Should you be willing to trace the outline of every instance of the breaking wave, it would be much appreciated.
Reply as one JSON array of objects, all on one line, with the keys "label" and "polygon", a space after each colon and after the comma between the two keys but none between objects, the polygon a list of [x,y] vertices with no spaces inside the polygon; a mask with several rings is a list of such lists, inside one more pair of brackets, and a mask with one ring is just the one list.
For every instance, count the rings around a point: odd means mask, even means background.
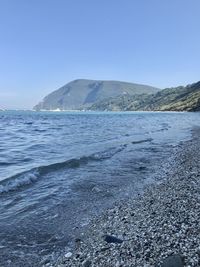
[{"label": "breaking wave", "polygon": [[[22,187],[25,186],[29,185],[35,182],[43,176],[51,172],[55,172],[65,168],[70,168],[68,169],[77,168],[87,164],[92,161],[102,161],[108,159],[112,157],[123,150],[127,147],[127,144],[123,144],[118,147],[113,147],[109,148],[106,150],[95,153],[88,156],[84,156],[79,158],[75,158],[65,161],[37,167],[24,172],[19,173],[4,180],[0,182],[0,194],[10,192],[8,191],[13,191],[17,190]],[[133,144],[137,144],[145,142],[151,141],[151,139],[144,139],[146,140],[141,140],[130,142]]]},{"label": "breaking wave", "polygon": [[117,148],[112,148],[102,152],[95,153],[89,156],[85,156],[78,158],[74,158],[63,162],[59,162],[47,165],[37,167],[24,172],[19,173],[4,180],[0,182],[0,194],[16,190],[24,186],[31,184],[35,182],[44,175],[49,174],[47,173],[58,171],[64,168],[79,168],[80,166],[88,164],[91,161],[100,161],[108,159],[115,155],[117,153],[121,151],[125,148],[125,145],[124,145]]}]

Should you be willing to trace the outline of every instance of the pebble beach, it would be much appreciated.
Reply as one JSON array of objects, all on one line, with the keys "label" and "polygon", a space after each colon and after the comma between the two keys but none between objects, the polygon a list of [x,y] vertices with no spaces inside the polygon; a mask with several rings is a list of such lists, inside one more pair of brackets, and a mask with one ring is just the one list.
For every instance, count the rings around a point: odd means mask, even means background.
[{"label": "pebble beach", "polygon": [[[200,128],[193,129],[193,138],[189,141],[187,141],[174,148],[171,157],[164,162],[160,167],[160,171],[155,178],[157,182],[147,187],[142,195],[139,195],[135,198],[118,203],[113,207],[107,210],[100,216],[94,219],[86,230],[81,233],[74,241],[74,249],[67,251],[57,262],[54,266],[61,267],[69,266],[73,267],[83,266],[122,267],[177,267],[185,266],[187,267],[200,266],[200,160]],[[52,266],[48,262],[46,266]]]}]

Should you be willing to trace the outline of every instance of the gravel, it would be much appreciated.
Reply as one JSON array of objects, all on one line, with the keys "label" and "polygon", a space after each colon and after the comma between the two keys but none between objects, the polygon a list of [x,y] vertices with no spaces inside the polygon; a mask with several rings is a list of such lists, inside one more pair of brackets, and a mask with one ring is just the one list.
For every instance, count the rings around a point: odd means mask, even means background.
[{"label": "gravel", "polygon": [[200,266],[200,160],[200,129],[193,130],[193,139],[182,144],[174,148],[171,158],[166,161],[160,168],[160,172],[156,176],[156,183],[147,187],[143,194],[134,199],[131,199],[118,203],[112,208],[107,210],[100,216],[94,219],[84,233],[77,237],[73,250],[67,252],[70,257],[61,257],[56,264],[51,266],[62,267],[68,266],[73,267],[85,266],[83,267],[96,267],[100,266],[105,267],[154,267],[152,266],[161,267],[185,266],[187,267]]}]

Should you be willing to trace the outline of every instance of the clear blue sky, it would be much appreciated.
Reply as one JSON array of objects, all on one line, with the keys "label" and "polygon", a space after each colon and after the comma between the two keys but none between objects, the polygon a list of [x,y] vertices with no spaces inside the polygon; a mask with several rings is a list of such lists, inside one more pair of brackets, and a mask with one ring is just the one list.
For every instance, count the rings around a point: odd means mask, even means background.
[{"label": "clear blue sky", "polygon": [[81,78],[102,79],[121,80],[152,85],[162,88],[190,83],[200,80],[200,0],[195,0],[0,0],[0,107],[9,108],[30,108],[48,93],[74,79]]}]

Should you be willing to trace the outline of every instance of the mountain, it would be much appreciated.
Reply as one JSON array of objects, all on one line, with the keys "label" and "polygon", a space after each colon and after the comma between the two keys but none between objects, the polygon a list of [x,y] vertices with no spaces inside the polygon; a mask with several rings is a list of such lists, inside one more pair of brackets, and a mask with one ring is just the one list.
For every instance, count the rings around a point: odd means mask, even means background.
[{"label": "mountain", "polygon": [[169,88],[161,90],[156,93],[149,95],[145,94],[137,95],[124,95],[113,98],[109,98],[98,102],[91,106],[90,109],[93,110],[121,111],[182,111],[200,111],[200,82],[198,82],[184,87],[180,86],[175,88]]},{"label": "mountain", "polygon": [[79,79],[71,82],[62,87],[46,96],[43,101],[38,104],[34,107],[34,110],[57,110],[55,109],[64,110],[70,110],[83,109],[88,108],[95,103],[111,97],[116,97],[122,95],[132,95],[143,94],[143,93],[147,94],[151,94],[159,91],[159,89],[151,86],[130,83],[118,81],[111,81],[93,80]]}]

